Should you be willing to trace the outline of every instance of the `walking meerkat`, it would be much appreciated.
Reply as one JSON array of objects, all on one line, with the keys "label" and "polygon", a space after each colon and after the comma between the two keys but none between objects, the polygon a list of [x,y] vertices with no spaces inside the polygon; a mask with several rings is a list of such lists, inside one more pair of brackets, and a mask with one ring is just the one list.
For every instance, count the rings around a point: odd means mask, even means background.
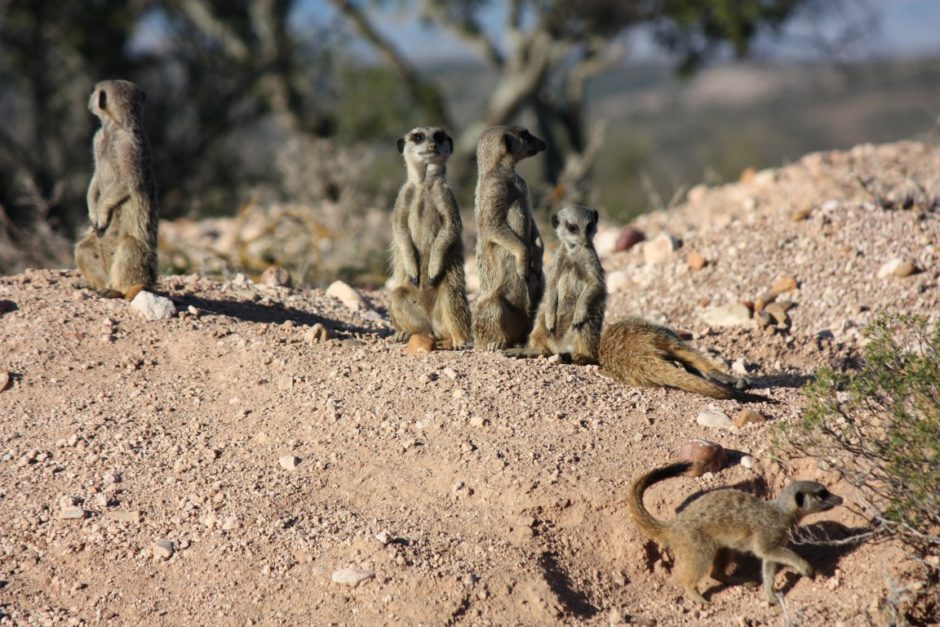
[{"label": "walking meerkat", "polygon": [[728,374],[699,351],[682,341],[672,330],[635,317],[631,317],[611,324],[604,331],[600,339],[599,360],[602,372],[620,381],[626,385],[672,387],[719,399],[733,399],[741,401],[770,401],[767,397],[742,391],[750,384],[746,379]]},{"label": "walking meerkat", "polygon": [[597,363],[606,298],[604,272],[593,243],[598,221],[598,211],[586,207],[572,206],[562,209],[552,216],[551,222],[560,242],[547,274],[545,292],[535,319],[535,325],[529,337],[527,347],[523,349],[510,349],[505,352],[510,356],[525,357],[556,354],[568,355],[575,364]]},{"label": "walking meerkat", "polygon": [[810,481],[791,482],[775,500],[765,501],[738,490],[726,489],[709,492],[692,502],[672,520],[662,521],[653,517],[643,505],[643,496],[646,489],[658,482],[684,474],[692,467],[690,462],[682,462],[656,469],[640,477],[633,482],[627,501],[630,517],[644,534],[670,549],[675,559],[675,575],[688,597],[699,603],[707,603],[697,589],[698,583],[708,574],[720,582],[730,584],[746,583],[725,573],[729,558],[728,551],[750,552],[762,560],[762,578],[767,601],[772,604],[776,601],[773,585],[778,564],[790,566],[806,577],[814,577],[814,570],[808,562],[787,547],[790,532],[804,516],[829,510],[843,503],[842,498],[829,492],[823,485]]},{"label": "walking meerkat", "polygon": [[86,282],[103,295],[132,299],[141,289],[149,289],[156,283],[158,211],[151,161],[151,148],[143,126],[142,114],[145,97],[144,92],[134,83],[121,80],[110,80],[97,83],[88,103],[89,110],[100,120],[101,126],[93,138],[95,170],[86,195],[91,229],[75,248],[76,263]]},{"label": "walking meerkat", "polygon": [[399,139],[396,144],[406,163],[407,179],[399,193],[393,212],[393,229],[392,260],[394,285],[390,298],[390,315],[399,341],[404,341],[414,334],[428,335],[455,349],[463,347],[470,340],[470,315],[465,287],[462,225],[457,202],[446,180],[446,163],[453,151],[453,140],[443,129],[436,127],[416,127]]},{"label": "walking meerkat", "polygon": [[520,126],[496,126],[487,129],[481,134],[477,147],[478,178],[475,195],[475,217],[478,229],[477,264],[480,283],[480,294],[473,311],[473,335],[476,348],[486,350],[499,350],[522,343],[531,329],[533,318],[543,293],[542,258],[544,246],[532,215],[526,181],[514,171],[518,162],[545,150],[545,143]]}]

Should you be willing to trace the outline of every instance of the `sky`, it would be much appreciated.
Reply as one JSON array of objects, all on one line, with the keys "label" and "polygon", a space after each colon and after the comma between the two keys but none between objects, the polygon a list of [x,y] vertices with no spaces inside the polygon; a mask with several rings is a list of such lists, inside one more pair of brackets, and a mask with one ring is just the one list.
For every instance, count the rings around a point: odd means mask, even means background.
[{"label": "sky", "polygon": [[[845,5],[854,13],[856,9],[867,9],[875,19],[877,27],[864,26],[852,49],[839,51],[842,57],[880,57],[913,56],[940,52],[940,0],[846,0]],[[409,3],[399,3],[398,8],[376,12],[372,4],[370,13],[377,28],[389,38],[405,56],[417,62],[477,59],[476,53],[448,32],[423,24],[415,12],[399,8]],[[762,56],[799,59],[824,56],[819,50],[806,48],[805,37],[815,33],[831,34],[838,25],[832,18],[822,23],[803,18],[789,24],[786,37],[778,41],[764,41],[760,47]],[[338,24],[343,23],[326,0],[301,0],[296,19],[301,22],[307,19]],[[631,59],[641,61],[662,58],[662,54],[644,33],[638,33],[628,42]],[[483,25],[497,40],[505,17],[505,3],[495,0],[485,9]],[[363,48],[362,53],[368,57],[372,52]]]}]

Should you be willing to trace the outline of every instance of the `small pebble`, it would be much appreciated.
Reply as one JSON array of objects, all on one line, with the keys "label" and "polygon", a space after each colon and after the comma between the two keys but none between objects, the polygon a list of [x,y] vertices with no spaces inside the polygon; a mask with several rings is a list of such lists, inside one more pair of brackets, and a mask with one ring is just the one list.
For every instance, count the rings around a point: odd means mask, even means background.
[{"label": "small pebble", "polygon": [[281,468],[290,471],[294,470],[300,462],[300,458],[292,455],[286,455],[279,457],[278,462]]},{"label": "small pebble", "polygon": [[333,572],[331,578],[334,583],[347,586],[354,587],[367,580],[375,577],[374,571],[362,569],[354,566],[350,566]]},{"label": "small pebble", "polygon": [[175,550],[173,541],[169,539],[162,539],[153,543],[151,549],[155,558],[165,560],[173,556]]}]

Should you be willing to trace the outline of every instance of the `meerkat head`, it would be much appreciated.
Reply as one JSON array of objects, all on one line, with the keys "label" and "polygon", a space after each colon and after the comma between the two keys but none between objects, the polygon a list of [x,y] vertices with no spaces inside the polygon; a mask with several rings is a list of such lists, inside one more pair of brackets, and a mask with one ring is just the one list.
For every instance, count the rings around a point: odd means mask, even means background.
[{"label": "meerkat head", "polygon": [[89,99],[88,108],[103,124],[109,120],[113,121],[119,126],[127,129],[139,126],[141,122],[143,106],[146,98],[144,92],[134,83],[123,80],[109,80],[99,82],[95,87]]},{"label": "meerkat head", "polygon": [[525,128],[518,126],[496,126],[486,129],[480,136],[477,147],[477,159],[479,171],[483,172],[488,171],[498,165],[505,165],[511,168],[521,160],[533,156],[546,149],[546,145],[544,141],[533,135]]},{"label": "meerkat head", "polygon": [[581,206],[571,206],[563,208],[551,216],[551,225],[555,230],[559,240],[566,249],[571,250],[576,248],[593,246],[593,238],[596,232],[598,218],[598,214],[596,210]]},{"label": "meerkat head", "polygon": [[843,499],[832,493],[824,486],[816,482],[808,481],[795,481],[787,486],[778,498],[777,502],[800,518],[813,513],[827,511],[843,503]]},{"label": "meerkat head", "polygon": [[453,152],[454,145],[453,140],[444,129],[437,127],[416,127],[397,140],[398,153],[402,154],[408,166],[444,165]]}]

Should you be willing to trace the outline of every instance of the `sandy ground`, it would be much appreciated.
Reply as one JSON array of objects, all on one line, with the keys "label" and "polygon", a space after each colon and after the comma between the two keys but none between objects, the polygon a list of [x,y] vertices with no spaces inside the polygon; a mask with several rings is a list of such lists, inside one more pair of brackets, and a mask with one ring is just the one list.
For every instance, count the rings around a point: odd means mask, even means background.
[{"label": "sandy ground", "polygon": [[[695,436],[718,441],[730,451],[731,465],[716,475],[671,480],[649,490],[646,503],[657,516],[669,518],[687,497],[704,489],[733,485],[770,497],[793,476],[824,481],[851,503],[853,494],[812,460],[772,461],[771,434],[802,411],[801,385],[822,365],[842,365],[858,354],[861,327],[886,309],[937,316],[940,311],[940,150],[920,144],[906,143],[809,156],[798,163],[721,188],[692,190],[688,204],[641,218],[635,225],[651,238],[663,230],[683,241],[662,263],[645,263],[642,246],[604,257],[605,268],[627,279],[609,299],[607,320],[637,313],[690,333],[693,342],[730,365],[739,359],[758,390],[779,403],[750,405],[770,420],[729,432],[698,425],[698,413],[713,408],[732,416],[744,406],[670,390],[626,388],[589,368],[468,351],[407,355],[389,338],[384,292],[366,293],[372,308],[353,312],[325,292],[166,276],[158,286],[184,314],[150,323],[122,301],[103,300],[75,288],[75,271],[43,270],[0,279],[0,365],[13,375],[0,397],[0,622],[19,624],[606,624],[862,624],[874,617],[887,589],[904,582],[911,569],[892,543],[794,547],[817,567],[815,581],[785,570],[776,577],[787,607],[770,607],[756,589],[704,584],[712,604],[700,610],[668,579],[671,566],[631,524],[621,501],[633,476],[674,459],[678,447]],[[800,288],[781,297],[796,303],[789,332],[761,330],[754,325],[711,329],[699,315],[711,306],[754,300],[781,276],[794,276]],[[862,523],[845,507],[805,520],[811,528],[839,537]],[[882,265],[898,256],[915,262],[919,272],[904,278],[877,276]],[[353,587],[331,581],[333,573],[350,566],[375,574]],[[317,321],[332,329],[334,340],[312,343],[306,332]],[[694,272],[685,261],[689,250],[703,254],[708,264]],[[756,560],[742,559],[740,573],[757,580]],[[752,469],[738,463],[745,453],[757,459]]]}]

